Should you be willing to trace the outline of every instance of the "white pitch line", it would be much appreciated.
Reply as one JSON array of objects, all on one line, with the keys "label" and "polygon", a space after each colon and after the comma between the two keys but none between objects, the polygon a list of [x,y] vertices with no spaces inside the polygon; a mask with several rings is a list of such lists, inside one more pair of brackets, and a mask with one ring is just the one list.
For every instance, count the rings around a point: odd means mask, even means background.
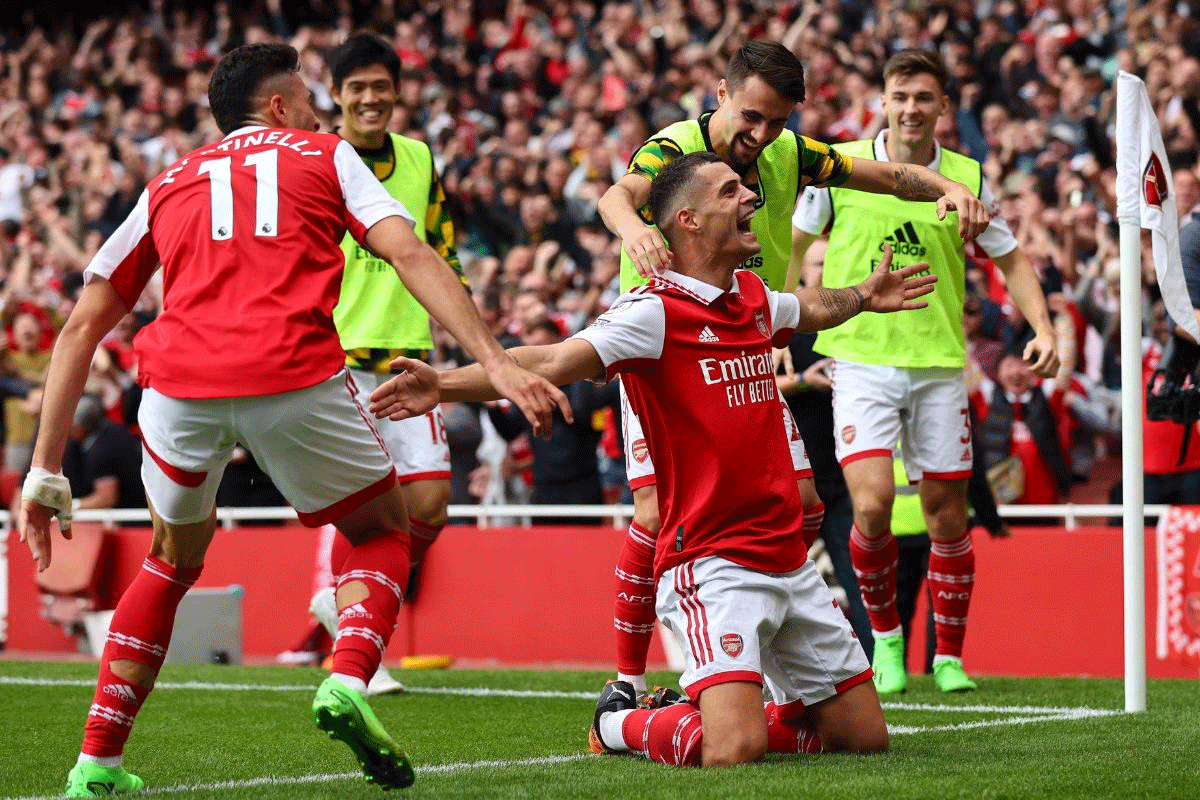
[{"label": "white pitch line", "polygon": [[[896,702],[882,703],[884,710],[898,710],[946,712],[1057,715],[1079,713],[1083,716],[1103,716],[1122,712],[1079,707],[1003,706],[971,705],[946,705]],[[459,687],[423,687],[407,686],[406,693],[476,697],[504,697],[534,699],[575,699],[594,700],[596,693],[547,690],[517,690]],[[172,690],[224,691],[286,691],[311,692],[316,690],[317,684],[245,684],[196,681],[173,682],[164,681],[156,684],[155,689]],[[10,676],[0,676],[0,685],[95,687],[95,680],[42,678]]]},{"label": "white pitch line", "polygon": [[[147,788],[138,793],[137,797],[181,793],[194,793],[268,786],[289,786],[324,783],[342,780],[362,780],[362,772],[332,773],[298,776],[266,776],[258,778],[198,784],[183,784],[174,786]],[[513,760],[488,760],[473,762],[462,762],[414,767],[417,774],[448,774],[483,768],[503,768],[552,765],[599,757],[589,753],[572,755],[541,757]],[[61,798],[61,794],[45,796],[32,796],[13,798],[9,800],[53,800]]]},{"label": "white pitch line", "polygon": [[[457,687],[409,687],[405,691],[412,694],[439,694],[461,696],[489,696],[543,699],[595,699],[596,692],[574,692],[543,690],[515,690]],[[219,691],[290,691],[313,692],[317,689],[317,684],[245,684],[192,681],[176,682],[162,681],[155,684],[155,689]],[[77,679],[56,679],[0,676],[0,685],[95,687],[95,680]]]},{"label": "white pitch line", "polygon": [[1071,721],[1116,715],[1124,713],[1123,711],[1080,708],[1065,710],[1060,713],[1010,717],[987,720],[981,720],[947,725],[915,726],[902,725],[888,726],[889,734],[896,735],[948,731],[957,731],[990,727],[1021,725],[1053,721]]}]

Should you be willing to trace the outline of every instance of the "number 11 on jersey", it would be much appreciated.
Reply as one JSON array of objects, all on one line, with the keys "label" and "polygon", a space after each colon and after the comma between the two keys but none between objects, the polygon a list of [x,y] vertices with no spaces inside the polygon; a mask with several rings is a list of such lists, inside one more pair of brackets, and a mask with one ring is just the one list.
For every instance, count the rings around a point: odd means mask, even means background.
[{"label": "number 11 on jersey", "polygon": [[[256,194],[254,236],[277,237],[278,221],[278,152],[273,148],[246,155],[242,166],[252,168],[255,176]],[[232,181],[232,156],[205,161],[198,167],[198,174],[209,176],[211,211],[211,236],[214,241],[220,241],[232,238],[234,230],[234,207]]]}]

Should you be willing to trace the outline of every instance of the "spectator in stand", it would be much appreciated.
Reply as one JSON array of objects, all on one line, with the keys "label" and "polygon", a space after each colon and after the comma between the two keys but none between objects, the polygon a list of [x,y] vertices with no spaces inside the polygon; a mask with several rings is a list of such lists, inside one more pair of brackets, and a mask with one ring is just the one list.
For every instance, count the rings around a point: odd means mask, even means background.
[{"label": "spectator in stand", "polygon": [[1002,356],[997,367],[998,381],[983,379],[972,401],[980,422],[977,443],[984,453],[984,465],[991,475],[1003,470],[1008,479],[1004,490],[996,489],[998,502],[1034,505],[1052,505],[1063,501],[1070,486],[1070,474],[1060,434],[1060,422],[1067,411],[1053,381],[1040,382],[1018,349],[1008,349]]},{"label": "spectator in stand", "polygon": [[13,320],[11,338],[14,346],[5,352],[5,372],[23,385],[23,391],[7,391],[4,398],[4,469],[23,473],[28,469],[37,425],[36,417],[25,410],[24,399],[31,386],[40,386],[44,380],[52,352],[43,345],[43,325],[34,313],[20,311]]},{"label": "spectator in stand", "polygon": [[64,471],[71,483],[75,510],[146,508],[146,494],[141,478],[142,447],[140,441],[124,426],[109,419],[106,415],[102,399],[96,395],[84,393],[75,410],[70,436],[76,447],[77,463],[64,462]]}]

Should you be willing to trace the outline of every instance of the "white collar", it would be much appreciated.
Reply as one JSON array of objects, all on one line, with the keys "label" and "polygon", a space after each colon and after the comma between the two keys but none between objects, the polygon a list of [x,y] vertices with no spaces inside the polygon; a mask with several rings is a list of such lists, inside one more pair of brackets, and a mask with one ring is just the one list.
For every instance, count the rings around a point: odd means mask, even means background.
[{"label": "white collar", "polygon": [[[886,138],[889,128],[883,128],[877,135],[873,143],[873,156],[875,160],[886,162],[889,160],[886,148]],[[935,140],[933,141],[934,155],[933,160],[927,165],[930,170],[939,171],[942,152],[940,144]]]},{"label": "white collar", "polygon": [[[655,278],[660,282],[678,289],[692,296],[704,304],[710,305],[727,292],[724,289],[698,279],[670,270],[666,270]],[[735,270],[734,278],[729,293],[734,294],[740,294],[740,289]]]}]

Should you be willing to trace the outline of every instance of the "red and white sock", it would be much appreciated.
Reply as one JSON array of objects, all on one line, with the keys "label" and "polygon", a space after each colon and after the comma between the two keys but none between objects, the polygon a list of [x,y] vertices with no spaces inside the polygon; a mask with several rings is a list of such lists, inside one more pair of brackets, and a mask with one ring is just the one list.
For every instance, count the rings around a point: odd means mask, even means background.
[{"label": "red and white sock", "polygon": [[819,536],[825,513],[824,503],[819,500],[816,504],[803,508],[802,536],[806,547],[810,548]]},{"label": "red and white sock", "polygon": [[113,615],[102,656],[94,698],[88,714],[81,751],[85,757],[108,766],[117,765],[137,714],[151,690],[120,678],[110,669],[113,661],[126,660],[147,666],[156,676],[162,665],[171,639],[177,608],[182,598],[199,577],[202,568],[177,568],[154,556],[147,556],[140,570],[121,598]]},{"label": "red and white sock", "polygon": [[849,546],[852,563],[873,630],[879,634],[889,635],[901,629],[896,600],[896,575],[898,564],[898,545],[890,529],[875,539],[868,538],[855,524],[851,532]]},{"label": "red and white sock", "polygon": [[614,626],[616,633],[618,679],[630,681],[641,695],[646,692],[645,672],[648,650],[656,619],[653,568],[655,549],[655,536],[638,523],[632,521],[622,545],[615,568],[616,584],[616,599],[614,609]]},{"label": "red and white sock", "polygon": [[961,658],[968,612],[975,576],[975,556],[969,532],[965,532],[960,538],[946,542],[932,540],[927,577],[935,625],[937,656],[952,656]]},{"label": "red and white sock", "polygon": [[348,583],[359,581],[366,585],[368,593],[364,599],[339,610],[338,626],[332,665],[332,675],[358,690],[358,680],[365,687],[377,669],[396,625],[396,618],[401,604],[403,583],[407,580],[409,565],[409,537],[402,532],[392,532],[374,538],[353,547],[343,564],[336,583],[339,590]]},{"label": "red and white sock", "polygon": [[[788,714],[772,701],[766,704],[765,710],[768,734],[768,752],[779,753],[818,753],[822,751],[822,744],[819,737],[800,716]],[[804,711],[801,707],[800,714]]]},{"label": "red and white sock", "polygon": [[421,563],[427,551],[436,540],[445,526],[443,524],[433,525],[409,517],[408,522],[411,539],[410,560],[413,565]]},{"label": "red and white sock", "polygon": [[698,706],[689,702],[682,702],[652,710],[642,709],[614,712],[605,716],[601,723],[601,738],[611,749],[637,752],[652,760],[675,766],[700,766],[702,753],[702,725]]}]

